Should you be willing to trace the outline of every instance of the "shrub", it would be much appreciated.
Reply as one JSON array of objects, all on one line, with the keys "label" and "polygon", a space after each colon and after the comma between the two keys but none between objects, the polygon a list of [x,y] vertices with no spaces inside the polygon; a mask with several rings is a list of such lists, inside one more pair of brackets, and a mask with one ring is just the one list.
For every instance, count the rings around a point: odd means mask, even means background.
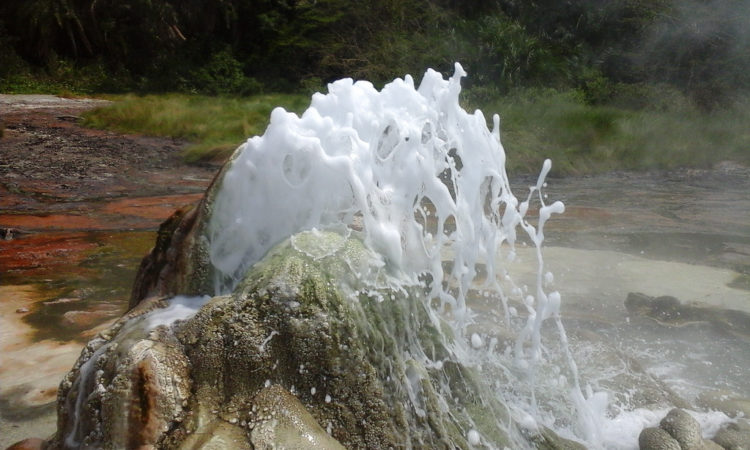
[{"label": "shrub", "polygon": [[208,63],[190,73],[191,79],[190,83],[196,92],[212,95],[223,95],[232,94],[246,96],[262,93],[262,84],[255,79],[245,76],[240,62],[234,58],[231,50],[225,49],[213,54]]}]

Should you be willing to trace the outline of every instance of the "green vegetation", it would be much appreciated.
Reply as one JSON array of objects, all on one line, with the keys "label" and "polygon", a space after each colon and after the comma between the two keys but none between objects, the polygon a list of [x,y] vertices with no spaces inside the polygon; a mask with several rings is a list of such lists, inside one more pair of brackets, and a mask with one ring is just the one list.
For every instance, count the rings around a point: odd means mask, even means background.
[{"label": "green vegetation", "polygon": [[[508,95],[493,94],[486,98],[486,92],[477,89],[466,92],[467,108],[481,108],[489,120],[496,111],[501,115],[501,137],[508,156],[508,168],[515,172],[537,172],[545,158],[552,158],[556,174],[579,174],[621,169],[708,167],[720,161],[729,160],[750,164],[750,132],[745,125],[750,122],[750,98],[723,109],[711,112],[702,111],[677,92],[649,93],[650,102],[635,109],[621,106],[588,104],[581,92],[532,89],[515,91]],[[240,98],[169,94],[169,95],[115,96],[116,103],[84,114],[84,124],[97,128],[106,128],[128,133],[140,133],[184,139],[192,142],[185,155],[189,161],[222,160],[250,136],[263,134],[273,107],[279,106],[300,114],[309,104],[309,95],[262,95]],[[620,101],[626,103],[634,101],[621,96]]]},{"label": "green vegetation", "polygon": [[138,96],[132,95],[112,97],[116,101],[112,105],[84,113],[84,125],[96,128],[105,128],[127,133],[141,133],[154,136],[162,136],[188,140],[193,144],[187,148],[186,159],[190,161],[222,160],[250,136],[262,134],[269,121],[271,111],[278,106],[300,113],[310,104],[308,96],[287,94],[261,95],[243,98],[215,97],[179,94]]},{"label": "green vegetation", "polygon": [[501,119],[501,138],[508,157],[507,167],[523,172],[536,172],[545,158],[551,158],[554,164],[553,174],[580,174],[613,170],[692,167],[708,168],[717,162],[729,160],[750,165],[750,131],[745,124],[750,123],[750,97],[738,101],[724,109],[707,112],[693,105],[677,93],[661,93],[676,103],[667,107],[662,103],[649,105],[636,109],[610,105],[588,105],[581,93],[576,91],[526,90],[485,102],[474,102],[489,117],[490,113],[499,112]]},{"label": "green vegetation", "polygon": [[732,98],[737,90],[747,90],[750,82],[750,30],[750,3],[736,0],[537,0],[533,2],[514,0],[378,0],[367,2],[330,0],[4,0],[0,5],[0,91],[45,91],[56,82],[71,91],[95,92],[134,91],[246,95],[290,90],[348,76],[381,83],[407,73],[420,74],[427,66],[451,73],[453,61],[461,61],[471,76],[469,83],[507,93],[516,88],[543,87],[583,90],[588,102],[608,101],[618,84],[661,83],[681,91],[706,110]]},{"label": "green vegetation", "polygon": [[76,94],[137,92],[141,94],[172,92],[222,97],[125,97],[121,105],[89,115],[88,124],[185,138],[195,142],[189,158],[222,153],[264,127],[272,102],[296,101],[262,94],[309,92],[343,76],[371,80],[377,85],[410,72],[417,79],[428,66],[449,75],[459,60],[467,71],[468,103],[502,113],[504,140],[514,165],[531,170],[543,154],[554,157],[565,172],[584,172],[614,168],[703,166],[722,159],[748,161],[747,109],[750,92],[750,2],[733,0],[534,0],[378,0],[360,3],[345,0],[7,0],[0,3],[0,92]]}]

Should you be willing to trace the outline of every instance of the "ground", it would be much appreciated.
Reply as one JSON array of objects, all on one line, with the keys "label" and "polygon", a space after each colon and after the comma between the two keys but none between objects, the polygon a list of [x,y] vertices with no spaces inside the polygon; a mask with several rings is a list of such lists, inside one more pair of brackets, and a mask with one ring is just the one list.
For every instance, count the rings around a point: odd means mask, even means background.
[{"label": "ground", "polygon": [[[97,100],[72,100],[46,96],[16,96],[0,95],[0,119],[4,122],[5,132],[0,144],[0,224],[11,224],[20,229],[105,229],[126,218],[108,217],[120,215],[138,217],[160,221],[166,214],[157,210],[164,206],[170,213],[186,194],[194,194],[188,201],[194,201],[211,179],[217,168],[194,166],[183,163],[181,153],[185,143],[168,139],[139,136],[124,136],[110,132],[83,128],[77,124],[81,111],[105,103]],[[118,204],[108,206],[105,218],[87,217],[89,212],[98,209],[118,199]],[[152,201],[137,205],[124,200],[135,197],[164,197],[163,201]],[[65,223],[54,223],[59,215],[66,215]],[[135,220],[134,227],[143,226]]]},{"label": "ground", "polygon": [[5,129],[0,141],[0,449],[26,437],[47,437],[55,428],[54,405],[58,383],[74,363],[84,343],[124,312],[138,261],[154,243],[156,227],[178,207],[197,202],[219,167],[184,164],[181,154],[186,143],[168,139],[118,134],[79,126],[80,115],[87,109],[107,104],[105,100],[65,99],[52,96],[22,96],[0,95],[0,120]]}]

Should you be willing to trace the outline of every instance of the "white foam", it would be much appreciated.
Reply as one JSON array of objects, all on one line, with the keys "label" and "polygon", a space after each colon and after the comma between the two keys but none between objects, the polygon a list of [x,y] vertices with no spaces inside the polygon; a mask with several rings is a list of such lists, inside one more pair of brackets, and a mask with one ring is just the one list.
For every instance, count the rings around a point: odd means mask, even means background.
[{"label": "white foam", "polygon": [[[528,372],[530,378],[543,355],[540,330],[545,319],[554,318],[567,361],[571,391],[578,393],[567,399],[573,408],[589,408],[594,394],[584,397],[580,390],[576,366],[567,348],[567,340],[559,315],[561,294],[544,290],[555,281],[552,273],[545,270],[542,255],[545,222],[553,215],[565,212],[562,202],[547,203],[542,191],[552,163],[546,159],[537,180],[522,202],[512,194],[505,168],[505,153],[499,138],[499,116],[494,115],[491,132],[481,111],[469,113],[459,106],[460,81],[466,74],[458,63],[450,79],[428,69],[417,89],[410,75],[392,81],[379,91],[369,82],[346,79],[329,84],[327,94],[314,94],[310,107],[300,116],[277,107],[264,134],[247,140],[235,153],[216,198],[208,229],[211,262],[217,275],[216,286],[219,293],[230,291],[253,264],[261,259],[272,246],[293,235],[292,246],[315,260],[334,254],[344,241],[330,238],[324,243],[320,232],[332,229],[359,233],[377,262],[366,268],[393,282],[395,291],[407,284],[417,284],[421,274],[430,274],[431,283],[426,304],[452,326],[458,338],[452,351],[466,364],[483,365],[482,358],[495,353],[470,351],[485,344],[478,334],[471,338],[464,334],[473,317],[466,305],[466,294],[474,287],[480,263],[486,276],[480,286],[501,302],[507,327],[514,309],[507,304],[506,290],[519,300],[525,295],[525,324],[517,337],[514,356],[518,368]],[[535,248],[537,272],[535,289],[517,286],[502,265],[514,262],[518,228]],[[416,370],[406,386],[418,386],[423,375]],[[538,220],[532,225],[526,214],[539,206]],[[529,412],[537,411],[532,380]],[[419,398],[409,398],[418,416],[421,410]],[[370,271],[358,278],[364,283],[375,278]],[[588,435],[595,426],[589,422],[580,433]],[[425,356],[421,364],[436,365]],[[411,353],[420,354],[420,349],[410,349]]]},{"label": "white foam", "polygon": [[[264,136],[253,137],[239,148],[216,199],[209,230],[211,261],[220,274],[219,290],[229,290],[252,264],[261,259],[271,246],[300,231],[352,225],[356,219],[361,222],[366,245],[382,257],[387,271],[400,274],[404,281],[414,281],[419,273],[430,272],[434,279],[432,296],[451,306],[458,317],[465,313],[464,296],[480,262],[487,262],[490,286],[495,282],[495,256],[502,243],[515,244],[517,226],[525,217],[510,189],[505,171],[505,154],[499,139],[499,117],[494,116],[494,130],[489,130],[482,112],[468,113],[459,106],[460,80],[466,74],[457,63],[454,76],[447,80],[434,70],[427,71],[418,89],[410,76],[395,80],[378,92],[370,82],[345,79],[329,84],[327,94],[314,94],[310,107],[301,116],[276,108]],[[445,247],[451,248],[455,265],[450,273],[443,273],[441,258]],[[543,218],[562,211],[562,203],[543,208]],[[456,294],[443,289],[442,280],[453,280],[458,287]],[[540,177],[539,189],[551,165],[547,162]],[[541,222],[535,242],[543,240]]]},{"label": "white foam", "polygon": [[146,319],[146,325],[148,329],[155,328],[162,325],[168,326],[179,320],[185,320],[193,316],[211,297],[207,295],[201,296],[176,296],[168,300],[169,305],[165,308],[159,309],[149,313]]},{"label": "white foam", "polygon": [[467,434],[467,439],[470,445],[471,445],[475,446],[480,444],[481,438],[479,432],[473,429],[471,429]]}]

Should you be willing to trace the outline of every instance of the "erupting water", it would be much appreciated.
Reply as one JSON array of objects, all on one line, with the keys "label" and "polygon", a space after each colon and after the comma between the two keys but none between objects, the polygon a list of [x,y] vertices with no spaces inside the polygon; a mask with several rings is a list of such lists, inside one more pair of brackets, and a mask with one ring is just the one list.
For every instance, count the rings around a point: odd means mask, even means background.
[{"label": "erupting water", "polygon": [[[369,82],[346,79],[329,84],[329,94],[314,94],[311,105],[301,116],[276,108],[264,136],[250,138],[236,153],[216,201],[209,230],[211,260],[219,275],[216,281],[217,293],[230,291],[248,269],[276,243],[302,230],[362,230],[364,242],[378,260],[379,273],[369,275],[372,284],[384,281],[393,286],[415,285],[427,275],[430,290],[426,300],[442,318],[449,317],[456,333],[463,336],[474,317],[466,302],[470,290],[478,289],[497,298],[505,312],[504,327],[512,326],[508,300],[516,300],[526,310],[512,350],[512,363],[502,351],[493,351],[497,338],[488,349],[477,334],[457,344],[455,351],[467,364],[493,366],[497,371],[510,373],[523,384],[526,377],[531,381],[529,411],[539,417],[535,397],[536,366],[542,358],[541,327],[546,318],[555,320],[566,366],[556,372],[569,372],[562,383],[579,415],[577,435],[596,442],[596,428],[578,384],[577,370],[567,348],[567,338],[559,317],[560,293],[544,291],[554,277],[544,270],[542,251],[544,225],[551,215],[565,211],[561,201],[547,205],[542,192],[551,164],[547,159],[536,183],[522,202],[512,194],[505,168],[505,153],[500,142],[499,115],[493,117],[494,126],[491,132],[481,111],[469,114],[459,106],[460,80],[466,74],[458,63],[450,80],[429,69],[417,89],[411,76],[391,82],[378,92]],[[536,249],[537,275],[533,292],[515,284],[504,267],[514,259],[519,226]],[[540,204],[536,227],[526,217],[534,200]],[[536,420],[519,409],[518,413],[531,428]],[[468,438],[471,443],[479,439],[476,430]]]},{"label": "erupting water", "polygon": [[[289,238],[291,247],[313,261],[332,259],[338,261],[338,291],[348,295],[355,320],[368,321],[368,314],[380,314],[376,325],[357,323],[361,336],[396,329],[402,341],[377,359],[387,361],[375,368],[385,390],[393,388],[413,419],[404,433],[414,439],[415,424],[425,424],[436,409],[455,420],[462,441],[470,446],[527,448],[549,430],[593,448],[637,448],[638,432],[663,417],[667,403],[640,394],[642,384],[663,394],[664,388],[643,372],[632,373],[629,359],[610,347],[604,351],[595,343],[575,354],[583,354],[581,371],[591,383],[583,383],[559,314],[563,296],[554,289],[555,277],[545,266],[543,251],[545,222],[566,209],[560,201],[548,203],[543,190],[552,162],[545,160],[537,181],[520,200],[512,193],[505,167],[506,156],[500,141],[499,116],[494,114],[491,132],[481,111],[469,114],[459,106],[460,80],[466,74],[458,63],[449,80],[429,69],[417,89],[411,76],[391,82],[378,92],[369,82],[344,79],[328,85],[328,94],[314,94],[310,107],[300,116],[276,108],[264,135],[251,138],[236,151],[213,199],[201,245],[207,243],[214,276],[214,294],[229,294],[273,247]],[[145,330],[191,316],[209,297],[173,299],[171,307],[139,320]],[[103,345],[82,367],[76,386],[78,392],[96,388],[97,358],[108,349]],[[464,404],[450,377],[464,377],[455,362],[480,378],[469,382],[473,405]],[[77,420],[66,436],[69,446],[81,442],[78,417],[84,401],[69,405]],[[699,418],[706,427],[726,421],[728,417],[708,414]],[[281,332],[273,330],[258,347],[261,352]],[[335,401],[336,392],[325,393],[325,404]],[[423,346],[423,334],[438,340]],[[362,309],[362,298],[377,305]],[[646,399],[631,404],[629,397]]]},{"label": "erupting water", "polygon": [[[544,224],[551,214],[564,212],[562,202],[545,205],[541,190],[552,163],[546,161],[536,185],[530,189],[528,198],[520,203],[511,192],[505,170],[505,155],[499,137],[499,116],[493,116],[494,129],[491,133],[480,110],[470,115],[459,106],[460,78],[466,75],[458,63],[453,77],[446,81],[436,72],[429,69],[417,90],[410,75],[388,84],[379,92],[369,82],[344,79],[330,85],[328,95],[314,94],[310,108],[300,117],[277,107],[265,135],[252,138],[238,150],[215,204],[210,228],[211,260],[221,275],[217,281],[218,292],[230,291],[239,278],[275,244],[301,230],[349,227],[361,224],[367,246],[381,257],[386,273],[403,283],[414,283],[420,274],[429,273],[433,279],[431,297],[440,299],[442,307],[449,306],[458,324],[468,321],[465,299],[481,263],[486,266],[485,286],[498,292],[505,305],[506,298],[497,277],[499,253],[507,244],[507,259],[513,259],[517,226],[521,226],[537,249],[540,264],[536,298],[526,302],[532,316],[538,307],[540,315],[532,322],[523,339],[537,335],[542,320],[555,314],[559,306],[559,294],[547,296],[542,287],[541,250]],[[541,204],[537,229],[525,220],[534,193]],[[450,273],[445,274],[442,263],[448,253],[453,263]],[[538,337],[534,338],[534,355],[539,353]],[[457,286],[455,296],[446,286]]]}]

